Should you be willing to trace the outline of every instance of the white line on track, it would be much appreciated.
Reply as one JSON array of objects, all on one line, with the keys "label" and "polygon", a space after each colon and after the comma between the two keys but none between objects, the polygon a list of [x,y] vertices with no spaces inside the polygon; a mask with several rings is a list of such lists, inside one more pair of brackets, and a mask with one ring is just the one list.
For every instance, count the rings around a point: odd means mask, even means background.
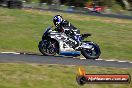
[{"label": "white line on track", "polygon": [[102,59],[95,59],[98,60],[104,60]]},{"label": "white line on track", "polygon": [[115,60],[104,60],[107,61],[117,61]]},{"label": "white line on track", "polygon": [[21,53],[13,52],[2,52],[0,53],[7,54],[19,54]]},{"label": "white line on track", "polygon": [[116,61],[119,62],[128,62],[126,61]]}]

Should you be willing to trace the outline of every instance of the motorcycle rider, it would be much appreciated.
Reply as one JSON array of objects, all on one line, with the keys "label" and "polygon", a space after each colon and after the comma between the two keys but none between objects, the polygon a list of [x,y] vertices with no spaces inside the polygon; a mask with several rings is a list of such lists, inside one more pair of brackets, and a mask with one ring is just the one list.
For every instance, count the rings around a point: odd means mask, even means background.
[{"label": "motorcycle rider", "polygon": [[56,15],[55,17],[54,15],[53,22],[56,28],[54,29],[59,32],[64,33],[70,38],[71,38],[76,41],[75,44],[71,47],[75,49],[76,48],[79,46],[81,42],[80,41],[76,36],[78,35],[79,37],[80,33],[80,30],[75,27],[68,21],[63,19],[61,15]]}]

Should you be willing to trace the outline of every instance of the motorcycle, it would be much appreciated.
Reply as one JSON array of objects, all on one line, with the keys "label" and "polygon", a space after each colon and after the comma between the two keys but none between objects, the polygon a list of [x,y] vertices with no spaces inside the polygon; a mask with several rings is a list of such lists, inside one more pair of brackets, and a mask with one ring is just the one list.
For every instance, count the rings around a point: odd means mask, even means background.
[{"label": "motorcycle", "polygon": [[40,52],[44,55],[49,56],[53,56],[57,54],[65,56],[71,56],[76,57],[81,55],[81,54],[87,59],[98,59],[101,53],[99,46],[95,43],[90,41],[85,41],[83,40],[89,36],[91,36],[91,34],[85,34],[77,35],[75,36],[77,40],[81,42],[82,43],[78,46],[82,46],[77,49],[74,49],[73,46],[75,46],[76,42],[76,41],[71,38],[70,38],[64,33],[59,33],[56,31],[52,30],[52,26],[49,26],[45,31],[43,34],[42,39],[39,43],[38,47]]}]

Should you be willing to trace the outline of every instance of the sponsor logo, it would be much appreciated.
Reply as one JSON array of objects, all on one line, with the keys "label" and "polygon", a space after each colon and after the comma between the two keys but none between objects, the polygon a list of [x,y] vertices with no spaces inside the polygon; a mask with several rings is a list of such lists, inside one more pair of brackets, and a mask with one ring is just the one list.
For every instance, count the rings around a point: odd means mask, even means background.
[{"label": "sponsor logo", "polygon": [[130,83],[131,79],[131,76],[128,74],[86,74],[85,70],[81,67],[79,67],[78,72],[79,70],[79,74],[77,74],[76,80],[79,85],[83,85],[87,83],[89,84],[92,83],[115,83],[113,84],[118,83],[116,84],[123,83]]}]

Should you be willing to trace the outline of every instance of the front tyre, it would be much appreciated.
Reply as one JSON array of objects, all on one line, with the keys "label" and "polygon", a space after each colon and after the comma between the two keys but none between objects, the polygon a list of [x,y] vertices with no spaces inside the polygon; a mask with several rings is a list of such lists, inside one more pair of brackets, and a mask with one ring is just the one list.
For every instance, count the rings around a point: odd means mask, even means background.
[{"label": "front tyre", "polygon": [[91,42],[87,44],[92,45],[92,48],[90,49],[82,49],[81,53],[82,53],[83,56],[87,59],[98,59],[101,53],[99,46],[97,44],[93,43],[91,43]]},{"label": "front tyre", "polygon": [[48,56],[53,56],[57,53],[57,49],[56,42],[48,40],[43,40],[45,41],[40,41],[38,46],[39,50],[43,55]]}]

